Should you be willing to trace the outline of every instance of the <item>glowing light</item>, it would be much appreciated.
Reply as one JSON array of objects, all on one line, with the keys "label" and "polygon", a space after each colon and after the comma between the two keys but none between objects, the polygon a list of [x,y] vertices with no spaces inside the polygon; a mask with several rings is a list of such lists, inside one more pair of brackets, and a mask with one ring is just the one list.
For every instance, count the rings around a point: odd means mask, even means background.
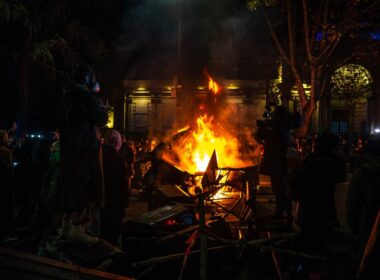
[{"label": "glowing light", "polygon": [[210,77],[209,78],[209,82],[208,86],[210,91],[215,95],[216,95],[220,92],[220,88],[218,84]]},{"label": "glowing light", "polygon": [[277,69],[277,78],[271,81],[271,90],[274,94],[279,95],[281,94],[280,89],[280,85],[282,82],[282,63],[280,62]]},{"label": "glowing light", "polygon": [[[310,96],[310,93],[311,85],[306,83],[304,83],[302,84],[304,89],[305,89],[305,92],[306,96]],[[299,96],[298,95],[298,91],[296,85],[294,85],[291,90],[291,93],[293,97]]]},{"label": "glowing light", "polygon": [[375,128],[374,131],[375,134],[379,134],[380,132],[380,128]]},{"label": "glowing light", "polygon": [[109,111],[108,113],[108,117],[106,127],[109,128],[113,128],[114,126],[114,111]]},{"label": "glowing light", "polygon": [[150,103],[150,98],[143,97],[141,98],[136,98],[133,100],[137,107],[138,106],[143,107]]},{"label": "glowing light", "polygon": [[32,138],[42,138],[42,135],[40,134],[28,134],[27,137]]},{"label": "glowing light", "polygon": [[204,115],[197,118],[197,127],[187,138],[183,145],[179,146],[173,148],[176,152],[181,157],[179,165],[181,169],[186,170],[191,173],[201,172],[205,171],[210,160],[210,158],[214,150],[216,151],[219,165],[225,167],[232,166],[236,167],[250,165],[242,161],[240,156],[238,139],[226,131],[219,125],[215,123],[213,117],[209,117]]},{"label": "glowing light", "polygon": [[177,130],[177,133],[180,133],[186,131],[190,129],[190,126],[188,125],[182,128]]},{"label": "glowing light", "polygon": [[369,93],[373,80],[368,70],[364,67],[360,65],[354,64],[347,64],[337,69],[334,73],[331,78],[331,82],[333,86],[333,92],[338,96],[347,99],[352,99],[364,97],[365,94]]},{"label": "glowing light", "polygon": [[219,200],[228,198],[228,195],[226,194],[228,191],[226,186],[223,187],[216,192],[212,197],[213,200]]},{"label": "glowing light", "polygon": [[134,93],[139,95],[144,94],[149,94],[150,91],[144,86],[140,86],[136,88],[133,91]]},{"label": "glowing light", "polygon": [[239,89],[239,87],[233,84],[229,84],[231,85],[227,86],[227,89],[234,90]]},{"label": "glowing light", "polygon": [[380,31],[373,31],[375,32],[370,32],[370,37],[371,35],[372,40],[376,41],[380,41]]}]

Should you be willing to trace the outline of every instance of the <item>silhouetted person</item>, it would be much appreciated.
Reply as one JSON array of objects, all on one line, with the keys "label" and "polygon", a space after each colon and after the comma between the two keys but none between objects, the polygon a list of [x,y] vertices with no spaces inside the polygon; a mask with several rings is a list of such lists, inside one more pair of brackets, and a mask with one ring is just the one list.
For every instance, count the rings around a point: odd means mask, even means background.
[{"label": "silhouetted person", "polygon": [[128,141],[124,140],[120,149],[118,152],[124,161],[126,168],[127,172],[127,176],[128,186],[131,190],[132,186],[132,178],[134,175],[134,171],[135,155],[135,151],[132,143]]},{"label": "silhouetted person", "polygon": [[[316,138],[312,153],[304,162],[303,166],[298,174],[297,182],[298,188],[296,196],[299,202],[298,213],[296,222],[300,228],[300,233],[297,237],[296,242],[296,248],[301,251],[318,255],[327,255],[328,251],[325,244],[333,238],[333,227],[338,224],[334,197],[335,187],[337,183],[344,181],[345,177],[345,166],[344,162],[339,156],[338,146],[339,142],[338,138],[332,134],[326,133]],[[302,271],[307,274],[321,272],[321,263],[306,259],[302,259]]]},{"label": "silhouetted person", "polygon": [[31,192],[33,204],[34,208],[38,206],[40,198],[42,181],[45,174],[50,166],[50,158],[51,148],[52,144],[56,141],[57,134],[54,132],[50,132],[45,134],[41,139],[33,144],[31,152],[32,175],[31,182]]},{"label": "silhouetted person", "polygon": [[[369,141],[364,150],[364,152],[358,167],[354,172],[351,178],[347,200],[347,220],[352,232],[357,237],[359,248],[358,253],[358,257],[361,258],[367,243],[377,215],[380,209],[380,139],[374,139]],[[378,239],[371,256],[367,265],[367,273],[375,277],[374,273],[377,273],[377,277],[380,277],[380,269],[378,268],[380,261],[380,241],[378,236]],[[370,279],[380,279],[378,278],[367,278]]]},{"label": "silhouetted person", "polygon": [[122,144],[122,139],[120,134],[117,130],[112,130],[107,132],[104,138],[104,144],[102,145],[103,153],[103,169],[104,173],[105,195],[104,199],[105,203],[101,213],[101,237],[116,245],[117,239],[121,232],[122,220],[125,208],[128,206],[129,200],[129,194],[126,168],[123,159],[117,154]]},{"label": "silhouetted person", "polygon": [[258,133],[258,137],[264,141],[264,156],[262,165],[266,172],[270,177],[273,191],[276,197],[276,205],[275,216],[279,218],[283,217],[286,212],[288,220],[292,220],[292,211],[291,200],[285,193],[285,186],[283,180],[287,172],[287,159],[286,157],[288,145],[290,141],[289,126],[289,113],[286,108],[282,106],[278,106],[274,111],[271,119],[268,124],[259,128]]},{"label": "silhouetted person", "polygon": [[41,186],[40,215],[43,215],[48,221],[48,228],[47,226],[48,233],[54,235],[56,232],[56,227],[62,214],[62,209],[60,204],[61,198],[62,185],[62,180],[60,176],[60,170],[59,163],[60,165],[59,142],[59,133],[56,129],[54,132],[50,132],[53,141],[50,146],[49,161],[48,168],[43,177]]},{"label": "silhouetted person", "polygon": [[72,86],[66,93],[64,98],[63,109],[60,126],[60,156],[61,174],[63,182],[63,208],[66,215],[61,232],[62,237],[90,244],[96,242],[96,239],[85,234],[81,219],[82,213],[89,203],[93,203],[98,206],[103,205],[102,196],[103,190],[100,155],[100,137],[99,128],[107,123],[107,114],[105,106],[94,95],[99,89],[99,85],[96,80],[93,70],[88,67],[77,67],[73,74],[75,83]]},{"label": "silhouetted person", "polygon": [[304,249],[313,250],[322,246],[325,242],[331,238],[332,228],[338,224],[334,198],[335,187],[337,183],[343,182],[345,178],[345,166],[344,162],[338,155],[338,148],[339,141],[335,135],[326,133],[316,138],[314,151],[310,157],[306,159],[303,167],[300,173],[299,184],[299,204],[298,223],[300,227],[302,240]]},{"label": "silhouetted person", "polygon": [[15,122],[13,122],[11,127],[8,131],[8,146],[12,151],[18,148],[19,146],[19,141],[16,131],[17,133],[17,123]]},{"label": "silhouetted person", "polygon": [[6,130],[0,130],[0,189],[1,193],[0,198],[0,240],[7,236],[10,229],[11,224],[13,215],[13,192],[14,184],[12,184],[13,167],[12,154],[11,150],[7,148],[8,142],[8,136]]}]

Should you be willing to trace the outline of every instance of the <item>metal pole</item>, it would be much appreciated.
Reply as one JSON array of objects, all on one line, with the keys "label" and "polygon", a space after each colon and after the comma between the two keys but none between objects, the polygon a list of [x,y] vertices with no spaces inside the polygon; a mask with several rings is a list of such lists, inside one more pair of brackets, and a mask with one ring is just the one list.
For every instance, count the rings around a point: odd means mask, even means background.
[{"label": "metal pole", "polygon": [[182,13],[181,9],[182,9],[181,5],[181,0],[176,0],[177,24],[177,50],[175,75],[173,79],[174,92],[175,94],[177,108],[177,112],[179,112],[178,109],[180,106],[181,101],[179,100],[178,91],[179,85],[181,82],[182,75],[181,66],[181,49],[182,29]]},{"label": "metal pole", "polygon": [[207,278],[207,238],[205,230],[206,227],[205,222],[205,201],[203,196],[201,192],[198,196],[199,208],[199,221],[200,243],[200,279],[202,280],[206,280]]},{"label": "metal pole", "polygon": [[[177,0],[177,15],[178,19],[177,24],[177,58],[178,68],[179,68],[180,59],[181,55],[181,46],[182,28],[182,19],[181,4],[181,0]],[[176,69],[178,70],[177,74],[178,76],[179,69]]]},{"label": "metal pole", "polygon": [[[276,253],[275,252],[274,250],[271,250],[271,254],[272,258],[277,274],[279,280],[283,280],[284,279],[282,273],[281,268],[280,268]],[[269,231],[267,232],[268,238],[271,238],[271,235]]]},{"label": "metal pole", "polygon": [[372,229],[367,242],[360,264],[359,270],[357,274],[357,278],[355,279],[362,279],[362,276],[365,271],[366,266],[371,254],[375,247],[375,244],[377,240],[380,230],[380,211],[379,209],[376,219],[373,224]]}]

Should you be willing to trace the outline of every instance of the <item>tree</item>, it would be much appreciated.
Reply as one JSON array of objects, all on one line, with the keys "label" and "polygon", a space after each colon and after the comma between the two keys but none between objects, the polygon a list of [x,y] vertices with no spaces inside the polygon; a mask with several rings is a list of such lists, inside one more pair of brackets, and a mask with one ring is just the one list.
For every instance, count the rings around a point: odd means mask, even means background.
[{"label": "tree", "polygon": [[2,24],[1,33],[2,37],[6,43],[2,47],[6,54],[11,57],[17,66],[16,69],[18,78],[17,83],[18,89],[16,90],[18,95],[17,102],[17,112],[25,112],[21,115],[17,114],[17,118],[21,121],[23,126],[26,121],[28,99],[29,93],[29,61],[31,57],[31,38],[36,26],[31,22],[29,10],[21,3],[13,3],[9,1],[2,1],[0,3],[0,19]]},{"label": "tree", "polygon": [[336,98],[344,103],[349,110],[350,116],[350,127],[352,128],[354,124],[354,120],[356,105],[365,102],[371,94],[371,90],[373,85],[373,80],[370,73],[367,69],[360,65],[354,64],[347,64],[335,70],[331,77],[332,91]]},{"label": "tree", "polygon": [[[360,39],[357,31],[362,29],[372,21],[380,5],[380,0],[328,0],[312,1],[304,0],[300,1],[290,0],[279,1],[275,0],[247,0],[248,8],[253,11],[259,10],[265,19],[272,37],[282,59],[289,67],[296,86],[302,112],[302,120],[301,125],[296,134],[301,137],[305,137],[309,129],[312,116],[316,109],[317,102],[326,94],[326,90],[332,72],[338,67],[343,65],[353,57],[355,49],[350,42]],[[306,94],[303,85],[306,80],[310,85],[310,98]]]},{"label": "tree", "polygon": [[[21,130],[27,131],[30,112],[30,98],[33,91],[32,84],[37,85],[35,92],[35,98],[39,100],[33,103],[46,102],[43,97],[52,96],[52,92],[40,92],[41,88],[45,88],[49,91],[53,89],[62,90],[62,86],[57,81],[57,72],[61,77],[68,74],[76,63],[92,63],[101,58],[101,54],[105,49],[104,44],[95,31],[83,24],[81,20],[76,17],[74,10],[78,1],[47,0],[23,1],[0,0],[0,35],[3,39],[0,43],[1,57],[7,61],[4,71],[8,71],[11,66],[15,69],[15,79],[12,90],[17,94],[16,116]],[[40,86],[47,84],[56,84],[52,87]],[[32,83],[31,74],[36,75]],[[46,72],[55,73],[47,76]],[[51,98],[50,102],[57,102]]]}]

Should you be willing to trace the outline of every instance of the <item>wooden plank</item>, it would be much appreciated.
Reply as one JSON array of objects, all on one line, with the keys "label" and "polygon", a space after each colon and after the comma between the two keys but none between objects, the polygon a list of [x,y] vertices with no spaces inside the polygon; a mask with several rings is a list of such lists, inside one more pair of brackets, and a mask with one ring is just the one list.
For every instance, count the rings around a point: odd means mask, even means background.
[{"label": "wooden plank", "polygon": [[0,263],[1,279],[28,279],[32,280],[39,279],[48,279],[71,280],[79,279],[98,280],[102,279],[115,280],[131,280],[132,278],[87,268],[65,263],[31,254],[17,251],[3,247],[0,247]]}]

